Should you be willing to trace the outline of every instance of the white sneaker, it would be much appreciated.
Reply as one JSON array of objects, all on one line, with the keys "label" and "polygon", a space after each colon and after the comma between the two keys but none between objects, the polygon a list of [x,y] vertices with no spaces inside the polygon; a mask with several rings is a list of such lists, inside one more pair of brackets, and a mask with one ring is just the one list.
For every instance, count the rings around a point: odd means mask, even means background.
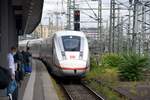
[{"label": "white sneaker", "polygon": [[12,94],[8,94],[9,100],[12,100]]}]

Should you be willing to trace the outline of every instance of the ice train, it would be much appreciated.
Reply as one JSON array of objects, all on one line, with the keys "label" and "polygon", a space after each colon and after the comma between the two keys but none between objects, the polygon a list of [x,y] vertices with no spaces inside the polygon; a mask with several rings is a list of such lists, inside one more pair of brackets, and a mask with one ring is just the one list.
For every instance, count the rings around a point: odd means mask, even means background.
[{"label": "ice train", "polygon": [[[50,68],[52,73],[60,77],[78,77],[80,78],[85,76],[86,72],[88,72],[90,68],[89,63],[90,65],[89,56],[89,51],[88,42],[86,37],[84,33],[79,31],[61,31],[54,33],[51,37],[44,39],[39,39],[29,40],[25,42],[20,42],[19,46],[22,47],[30,47],[30,52],[31,52],[33,57],[39,58],[41,59],[48,64]],[[25,44],[27,45],[24,45]]]}]

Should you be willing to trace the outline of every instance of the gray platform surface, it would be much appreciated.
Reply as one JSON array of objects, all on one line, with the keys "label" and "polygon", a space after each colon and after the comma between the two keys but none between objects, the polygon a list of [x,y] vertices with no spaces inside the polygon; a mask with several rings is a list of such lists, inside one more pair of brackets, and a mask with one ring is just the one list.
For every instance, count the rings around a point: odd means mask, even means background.
[{"label": "gray platform surface", "polygon": [[24,93],[23,100],[59,100],[59,99],[53,86],[51,78],[46,69],[44,65],[41,61],[37,60],[33,60],[32,63],[32,68],[33,70],[30,77],[28,82]]}]

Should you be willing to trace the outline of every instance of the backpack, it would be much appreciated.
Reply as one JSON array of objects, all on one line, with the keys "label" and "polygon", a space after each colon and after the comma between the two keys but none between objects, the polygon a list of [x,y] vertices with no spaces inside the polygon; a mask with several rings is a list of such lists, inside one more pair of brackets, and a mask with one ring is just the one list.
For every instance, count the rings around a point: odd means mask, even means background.
[{"label": "backpack", "polygon": [[32,55],[28,52],[22,52],[24,61],[25,63],[29,63],[30,61],[30,59],[29,59],[31,56]]},{"label": "backpack", "polygon": [[0,66],[0,89],[6,89],[4,88],[8,87],[8,86],[11,81],[11,76],[10,71]]}]

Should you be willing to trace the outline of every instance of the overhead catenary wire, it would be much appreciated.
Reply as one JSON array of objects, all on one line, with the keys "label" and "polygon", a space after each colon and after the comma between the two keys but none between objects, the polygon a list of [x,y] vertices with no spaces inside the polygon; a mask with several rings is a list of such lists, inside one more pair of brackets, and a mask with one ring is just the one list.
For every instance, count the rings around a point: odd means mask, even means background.
[{"label": "overhead catenary wire", "polygon": [[[117,48],[117,44],[122,37],[122,41],[127,45],[131,44],[133,41],[136,43],[132,43],[132,46],[136,50],[137,48],[135,44],[139,45],[141,44],[137,44],[137,40],[132,38],[131,37],[131,36],[139,39],[141,33],[148,34],[148,31],[150,31],[150,18],[147,17],[150,12],[150,1],[146,0],[143,3],[143,0],[132,0],[137,2],[138,9],[136,17],[137,15],[138,19],[136,20],[134,20],[134,15],[135,17],[134,10],[135,2],[129,2],[128,0],[124,1],[120,0],[110,0],[116,2],[112,4],[112,9],[111,6],[105,6],[106,2],[102,3],[102,9],[101,7],[102,15],[104,11],[105,12],[112,10],[112,14],[110,14],[109,24],[112,25],[111,28],[111,37],[110,35],[108,39],[108,27],[106,28],[105,22],[102,20],[107,20],[109,19],[105,19],[103,15],[101,18],[99,18],[97,11],[98,11],[98,7],[97,6],[98,0],[93,2],[88,0],[76,1],[74,5],[73,4],[73,0],[62,0],[61,5],[62,7],[68,3],[69,4],[68,8],[70,11],[71,12],[64,15],[70,16],[66,19],[70,18],[68,22],[71,23],[67,26],[73,27],[73,10],[76,9],[80,10],[81,13],[81,26],[84,26],[85,28],[83,29],[88,29],[88,27],[87,27],[90,23],[92,24],[93,24],[95,20],[95,23],[99,23],[99,21],[102,25],[101,24],[102,29],[100,30],[104,38],[107,37],[107,41],[106,39],[105,41],[102,39],[105,43],[105,47],[103,48],[108,48],[108,40],[111,40],[111,43],[109,43],[110,48],[111,48],[110,52],[120,52],[120,50],[122,50],[126,48],[126,47],[120,47],[120,49],[114,49]],[[137,32],[133,32],[133,29],[135,29],[135,26],[133,25],[137,25],[138,29]],[[117,35],[119,36],[120,34],[118,33],[120,33],[124,36],[120,37],[116,37]],[[142,6],[144,6],[144,11],[141,10]],[[83,23],[89,23],[85,26]],[[87,16],[84,18],[82,18],[83,17],[82,15]],[[97,25],[97,29],[95,27],[95,30],[99,29]],[[141,40],[141,43],[143,43],[144,40]],[[127,48],[132,47],[128,45]],[[144,19],[143,21],[142,19],[142,15]],[[134,33],[136,33],[137,36],[136,37]],[[145,35],[147,40],[147,36],[149,35]],[[120,43],[118,46],[123,44]],[[79,6],[83,4],[84,6]],[[93,8],[93,5],[97,5],[95,6]],[[135,23],[140,23],[138,24],[133,24]],[[127,37],[129,40],[127,42]],[[143,27],[143,30],[140,29]],[[130,43],[126,43],[129,42],[130,41],[131,42]],[[63,7],[61,10],[62,11]],[[105,32],[107,33],[102,33]],[[125,49],[128,50],[130,49]],[[120,11],[120,15],[119,13]],[[111,22],[112,20],[112,24]]]},{"label": "overhead catenary wire", "polygon": [[89,4],[87,0],[85,0],[88,6],[92,11],[96,18],[98,18],[98,16],[97,15]]}]

